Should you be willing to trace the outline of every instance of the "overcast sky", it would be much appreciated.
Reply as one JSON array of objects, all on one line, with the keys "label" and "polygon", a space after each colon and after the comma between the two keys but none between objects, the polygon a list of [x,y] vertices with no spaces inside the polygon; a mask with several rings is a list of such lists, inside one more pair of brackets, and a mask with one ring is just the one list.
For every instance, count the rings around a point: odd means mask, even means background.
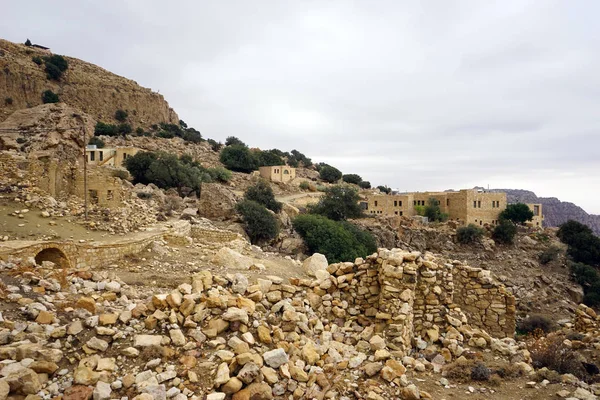
[{"label": "overcast sky", "polygon": [[597,23],[600,7],[599,1],[478,1],[288,1],[284,0],[154,1],[32,0],[5,2],[1,10],[0,37],[19,42],[29,38],[59,53],[89,61],[160,92],[185,122],[217,141],[234,134],[255,148],[297,149],[317,161],[327,162],[347,173],[357,173],[374,185],[385,184],[403,191],[459,189],[476,186],[529,189],[541,196],[552,196],[577,203],[589,212],[600,214],[600,109],[600,30]]}]

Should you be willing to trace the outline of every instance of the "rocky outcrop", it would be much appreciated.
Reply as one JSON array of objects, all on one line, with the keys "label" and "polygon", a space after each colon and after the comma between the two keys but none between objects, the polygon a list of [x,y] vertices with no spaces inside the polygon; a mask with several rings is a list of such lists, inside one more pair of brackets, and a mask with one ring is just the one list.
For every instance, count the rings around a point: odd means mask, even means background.
[{"label": "rocky outcrop", "polygon": [[59,82],[47,79],[44,65],[38,65],[32,61],[33,57],[45,57],[50,53],[0,39],[0,121],[4,120],[15,111],[42,104],[41,94],[46,90],[50,90],[59,95],[60,100],[90,115],[97,120],[109,123],[116,123],[114,116],[116,110],[121,109],[129,112],[128,122],[135,128],[140,126],[146,128],[153,124],[162,122],[178,123],[179,118],[160,94],[140,86],[134,81],[114,74],[95,65],[70,57],[65,57],[70,65]]},{"label": "rocky outcrop", "polygon": [[565,202],[553,197],[538,197],[533,191],[510,189],[497,189],[496,191],[506,192],[508,203],[515,203],[519,202],[526,203],[541,203],[543,206],[544,226],[552,227],[556,227],[569,220],[575,220],[588,226],[598,235],[600,235],[600,215],[596,215],[590,214],[575,204],[569,202]]}]

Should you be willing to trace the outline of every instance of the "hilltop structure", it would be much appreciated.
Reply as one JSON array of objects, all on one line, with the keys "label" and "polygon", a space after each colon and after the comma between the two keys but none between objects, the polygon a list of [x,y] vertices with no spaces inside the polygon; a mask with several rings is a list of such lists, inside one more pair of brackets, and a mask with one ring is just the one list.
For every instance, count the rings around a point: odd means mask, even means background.
[{"label": "hilltop structure", "polygon": [[288,182],[296,178],[296,169],[292,167],[285,165],[281,165],[279,166],[268,166],[260,167],[259,170],[260,176],[264,178],[273,182]]},{"label": "hilltop structure", "polygon": [[[441,212],[448,214],[449,219],[465,225],[473,224],[482,226],[486,224],[493,225],[497,224],[499,220],[499,214],[507,207],[507,198],[505,193],[491,192],[480,189],[464,189],[459,191],[437,192],[421,192],[394,194],[393,195],[381,194],[368,196],[362,203],[363,209],[369,214],[392,216],[418,216],[417,208],[428,204],[429,199],[434,199],[438,202]],[[534,220],[530,222],[534,226],[541,226],[543,218],[541,204],[528,204],[534,213]]]}]

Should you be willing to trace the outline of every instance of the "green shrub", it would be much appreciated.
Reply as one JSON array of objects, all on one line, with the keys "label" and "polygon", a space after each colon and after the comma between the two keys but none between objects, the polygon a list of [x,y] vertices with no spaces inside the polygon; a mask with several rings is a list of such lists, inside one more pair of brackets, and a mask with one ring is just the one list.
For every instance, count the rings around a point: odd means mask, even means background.
[{"label": "green shrub", "polygon": [[152,182],[146,177],[146,173],[151,165],[158,157],[157,153],[149,152],[142,151],[137,153],[133,156],[129,157],[125,160],[125,166],[131,175],[135,184],[140,183],[146,185]]},{"label": "green shrub", "polygon": [[143,200],[148,200],[152,198],[153,196],[153,194],[149,192],[137,192],[137,197]]},{"label": "green shrub", "polygon": [[266,181],[261,179],[255,185],[251,186],[247,189],[245,193],[244,198],[248,200],[254,201],[264,206],[277,214],[280,210],[281,212],[282,204],[276,200],[273,191],[271,187]]},{"label": "green shrub", "polygon": [[47,90],[42,93],[42,100],[44,104],[53,103],[57,103],[61,100],[59,100],[59,96],[50,90]]},{"label": "green shrub", "polygon": [[248,173],[257,169],[256,159],[248,148],[242,145],[236,144],[227,146],[221,150],[220,160],[225,166],[227,168],[233,171]]},{"label": "green shrub", "polygon": [[277,220],[273,214],[269,212],[266,208],[257,202],[246,199],[237,204],[236,208],[243,218],[245,230],[253,244],[255,244],[276,238],[279,232]]},{"label": "green shrub", "polygon": [[299,184],[299,188],[303,190],[308,190],[310,189],[310,185],[308,181],[303,181]]},{"label": "green shrub", "polygon": [[370,189],[371,187],[371,183],[368,181],[361,181],[358,185],[360,188],[365,189]]},{"label": "green shrub", "polygon": [[385,186],[379,185],[381,186],[377,186],[377,190],[378,188],[382,193],[389,194],[392,192],[392,189],[386,186]]},{"label": "green shrub", "polygon": [[5,105],[8,106],[13,104],[13,99],[10,97],[6,97],[5,100]]},{"label": "green shrub", "polygon": [[312,164],[312,160],[304,155],[304,154],[294,149],[289,153],[292,153],[287,155],[288,165],[294,167],[298,167],[300,163],[304,167],[310,167]]},{"label": "green shrub", "polygon": [[139,128],[136,128],[135,132],[137,136],[141,136],[145,133],[143,128],[141,127],[137,127]]},{"label": "green shrub", "polygon": [[317,252],[325,255],[330,263],[349,261],[353,261],[358,257],[365,257],[373,253],[377,250],[374,239],[369,232],[363,231],[347,222],[339,222],[331,220],[322,216],[306,214],[308,215],[299,215],[293,222],[294,229],[299,233],[311,253]]},{"label": "green shrub", "polygon": [[106,124],[102,122],[96,122],[94,134],[97,136],[103,135],[108,136],[117,136],[118,134],[118,127],[115,125],[110,124]]},{"label": "green shrub", "polygon": [[358,185],[361,181],[362,183],[362,177],[356,174],[346,174],[342,176],[343,181],[350,184],[354,184]]},{"label": "green shrub", "polygon": [[200,132],[193,128],[188,128],[183,131],[183,133],[181,137],[184,141],[194,143],[199,143],[203,141],[203,140],[202,136]]},{"label": "green shrub", "polygon": [[313,214],[319,214],[335,221],[344,220],[350,218],[359,218],[364,216],[363,211],[360,206],[359,202],[360,198],[356,189],[348,185],[336,185],[326,190],[325,195],[323,195],[317,204],[309,207],[309,212]]},{"label": "green shrub", "polygon": [[118,109],[115,113],[115,119],[120,122],[124,122],[126,121],[128,117],[128,113],[125,111],[121,109]]},{"label": "green shrub", "polygon": [[328,190],[327,186],[321,185],[317,185],[316,188],[317,191],[320,192],[327,192]]},{"label": "green shrub", "polygon": [[277,151],[271,150],[266,151],[260,151],[255,153],[256,160],[258,166],[276,166],[285,165],[284,161],[279,155]]},{"label": "green shrub", "polygon": [[439,204],[440,204],[438,200],[432,197],[428,199],[428,203],[423,210],[423,215],[428,218],[429,221],[434,222],[442,222],[448,220],[448,214],[442,213]]},{"label": "green shrub", "polygon": [[68,64],[67,60],[63,57],[59,55],[52,55],[52,56],[44,58],[45,65],[45,69],[47,74],[48,79],[57,80],[61,78],[63,73],[67,70]]},{"label": "green shrub", "polygon": [[117,127],[118,133],[124,136],[132,132],[132,128],[130,124],[124,123],[122,123]]},{"label": "green shrub", "polygon": [[500,220],[500,222],[494,229],[492,234],[492,238],[496,241],[502,243],[508,244],[512,244],[517,231],[515,224],[508,220]]},{"label": "green shrub", "polygon": [[39,56],[36,56],[32,57],[32,60],[35,64],[40,65],[44,62],[43,61]]},{"label": "green shrub", "polygon": [[533,315],[517,323],[517,331],[521,334],[528,334],[533,333],[536,331],[540,331],[547,334],[553,330],[554,324],[551,319],[541,315]]},{"label": "green shrub", "polygon": [[234,136],[231,136],[227,137],[225,142],[225,146],[242,146],[247,147],[247,145],[242,141],[236,137]]},{"label": "green shrub", "polygon": [[600,238],[594,235],[593,231],[585,225],[575,221],[570,220],[560,226],[557,235],[561,241],[568,245],[567,253],[574,261],[596,266],[600,265]]},{"label": "green shrub", "polygon": [[506,208],[500,214],[498,219],[511,221],[517,224],[522,224],[533,219],[534,214],[526,204],[522,203],[508,204]]},{"label": "green shrub", "polygon": [[336,168],[328,165],[323,165],[319,170],[320,177],[323,181],[327,182],[332,183],[339,181],[342,177],[342,172]]},{"label": "green shrub", "polygon": [[213,151],[218,152],[221,150],[222,146],[222,144],[218,142],[213,139],[208,139],[207,141]]},{"label": "green shrub", "polygon": [[474,224],[470,224],[467,226],[458,228],[456,233],[457,241],[463,244],[470,244],[476,242],[482,238],[484,234],[484,229],[480,228]]},{"label": "green shrub", "polygon": [[93,136],[88,142],[88,145],[96,145],[97,148],[104,148],[105,146],[105,142],[98,137],[97,136]]},{"label": "green shrub", "polygon": [[19,144],[23,144],[27,142],[27,139],[23,137],[18,137],[16,140],[17,143]]},{"label": "green shrub", "polygon": [[550,246],[539,254],[538,259],[539,257],[539,262],[544,265],[549,263],[552,261],[556,260],[557,258],[560,253],[560,248],[556,246]]},{"label": "green shrub", "polygon": [[219,166],[214,168],[209,168],[207,171],[214,181],[225,183],[230,181],[232,177],[232,172],[223,167]]}]

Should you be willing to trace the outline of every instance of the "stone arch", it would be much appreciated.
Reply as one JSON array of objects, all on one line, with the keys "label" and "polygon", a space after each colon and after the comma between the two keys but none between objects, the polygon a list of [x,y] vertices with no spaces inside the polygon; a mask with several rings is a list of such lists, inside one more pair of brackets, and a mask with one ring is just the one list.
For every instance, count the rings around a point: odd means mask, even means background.
[{"label": "stone arch", "polygon": [[50,247],[43,249],[36,254],[34,258],[35,258],[36,264],[41,265],[43,261],[48,261],[52,262],[59,268],[70,268],[70,262],[66,254],[60,249],[56,247]]}]

